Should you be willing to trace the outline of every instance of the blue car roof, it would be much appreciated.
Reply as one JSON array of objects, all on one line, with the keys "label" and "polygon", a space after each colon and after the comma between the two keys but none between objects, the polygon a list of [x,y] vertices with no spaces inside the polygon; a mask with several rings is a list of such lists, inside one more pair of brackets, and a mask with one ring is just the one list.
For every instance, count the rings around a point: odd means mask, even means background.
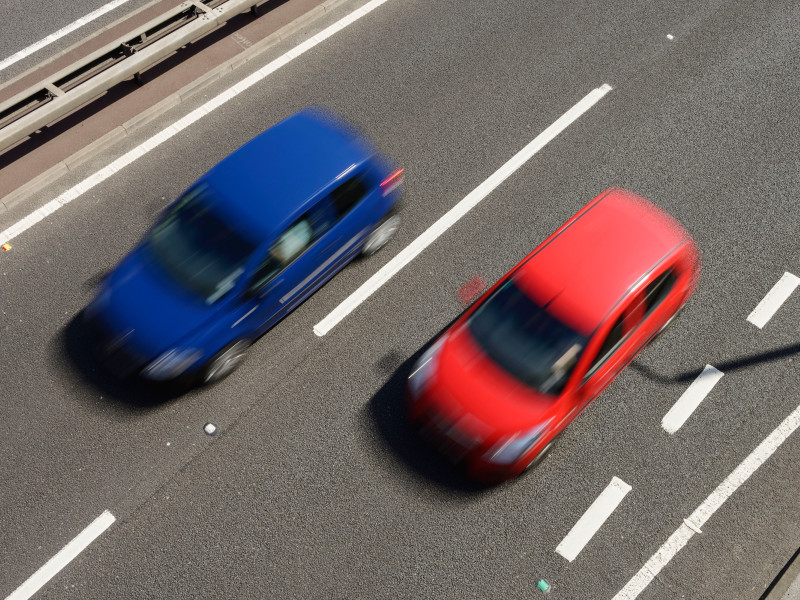
[{"label": "blue car roof", "polygon": [[248,232],[258,242],[274,237],[306,210],[316,196],[344,173],[360,166],[375,154],[374,150],[344,123],[319,109],[307,108],[285,119],[257,136],[229,155],[200,178],[197,184],[207,186],[210,193],[204,195],[214,211],[236,227]]}]

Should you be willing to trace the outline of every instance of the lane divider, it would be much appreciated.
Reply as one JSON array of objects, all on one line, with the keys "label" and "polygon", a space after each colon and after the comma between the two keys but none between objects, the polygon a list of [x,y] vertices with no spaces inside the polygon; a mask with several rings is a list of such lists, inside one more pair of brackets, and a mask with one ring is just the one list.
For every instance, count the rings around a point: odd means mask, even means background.
[{"label": "lane divider", "polygon": [[634,600],[688,542],[695,534],[700,533],[704,524],[722,505],[783,443],[800,425],[800,405],[774,430],[756,447],[679,527],[616,595],[612,600]]},{"label": "lane divider", "polygon": [[324,336],[356,308],[444,233],[546,145],[592,107],[612,89],[610,85],[604,84],[589,93],[491,175],[482,183],[441,217],[357,289],[321,321],[314,326],[313,331],[318,336]]},{"label": "lane divider", "polygon": [[615,476],[604,490],[596,499],[556,548],[556,552],[568,560],[572,562],[610,516],[630,490],[631,486]]},{"label": "lane divider", "polygon": [[707,365],[662,419],[662,429],[673,435],[687,420],[722,377],[723,373],[711,365]]},{"label": "lane divider", "polygon": [[800,278],[786,271],[779,280],[747,317],[747,321],[755,325],[760,329],[764,327],[788,298],[800,284]]},{"label": "lane divider", "polygon": [[5,600],[28,600],[66,566],[70,562],[75,558],[114,523],[116,519],[107,509],[91,523],[87,527],[13,592]]}]

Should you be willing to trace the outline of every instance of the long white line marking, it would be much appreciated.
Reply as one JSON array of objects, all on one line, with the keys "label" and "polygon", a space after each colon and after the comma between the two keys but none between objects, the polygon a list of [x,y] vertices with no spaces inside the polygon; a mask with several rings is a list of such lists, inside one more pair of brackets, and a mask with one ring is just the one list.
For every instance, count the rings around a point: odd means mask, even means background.
[{"label": "long white line marking", "polygon": [[556,551],[569,561],[573,561],[583,548],[591,539],[631,489],[630,485],[614,476],[606,489],[601,493],[558,546]]},{"label": "long white line marking", "polygon": [[722,505],[782,444],[800,425],[800,405],[774,430],[756,447],[706,499],[680,526],[612,600],[634,600],[686,544],[693,535],[700,533],[703,525]]},{"label": "long white line marking", "polygon": [[12,226],[0,233],[0,245],[7,243],[66,204],[72,201],[132,163],[192,124],[210,113],[313,47],[383,4],[389,0],[372,0],[363,6],[271,62],[204,104],[92,175],[74,186]]},{"label": "long white line marking", "polygon": [[800,284],[800,278],[786,271],[780,279],[754,309],[747,318],[748,321],[762,329],[792,293]]},{"label": "long white line marking", "polygon": [[424,232],[356,290],[312,329],[317,336],[324,336],[343,319],[432,243],[547,144],[593,106],[613,88],[605,83],[588,94],[546,129],[433,224]]},{"label": "long white line marking", "polygon": [[106,510],[28,579],[6,598],[6,600],[28,600],[51,579],[93,542],[98,537],[115,522],[115,518],[110,512]]},{"label": "long white line marking", "polygon": [[107,4],[49,35],[37,42],[1,61],[0,62],[0,71],[1,71],[29,55],[45,47],[53,42],[98,18],[104,14],[126,3],[131,0],[114,0]]},{"label": "long white line marking", "polygon": [[711,365],[707,365],[662,419],[662,426],[664,430],[671,434],[675,433],[683,425],[721,378],[723,373]]}]

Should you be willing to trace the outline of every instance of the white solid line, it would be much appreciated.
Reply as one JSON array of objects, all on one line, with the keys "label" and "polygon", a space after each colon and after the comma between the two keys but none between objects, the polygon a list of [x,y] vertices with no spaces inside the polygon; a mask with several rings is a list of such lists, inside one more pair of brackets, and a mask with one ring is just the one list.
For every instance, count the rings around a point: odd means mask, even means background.
[{"label": "white solid line", "polygon": [[[117,159],[93,175],[85,179],[39,209],[30,214],[4,231],[0,233],[0,245],[5,244],[60,208],[107,179],[119,171],[225,103],[300,55],[299,48],[304,52],[315,46],[317,42],[310,44],[306,41],[272,61],[258,71],[239,82],[226,91],[221,93],[179,120]],[[348,24],[367,14],[389,0],[372,0],[354,12],[359,15],[349,20]],[[343,28],[337,22],[321,32],[326,33],[330,29],[338,32]],[[341,21],[348,19],[347,15]]]},{"label": "white solid line", "polygon": [[98,18],[104,14],[126,3],[131,0],[114,0],[107,4],[49,35],[37,42],[1,61],[0,62],[0,71],[1,71],[29,55],[43,48],[64,36]]},{"label": "white solid line", "polygon": [[583,548],[591,539],[631,489],[630,485],[614,476],[606,489],[602,492],[557,547],[556,551],[569,561],[573,561]]},{"label": "white solid line", "polygon": [[93,542],[98,537],[115,522],[115,518],[107,509],[89,525],[76,537],[71,541],[28,579],[6,598],[6,600],[27,600],[46,584],[54,576]]},{"label": "white solid line", "polygon": [[786,271],[780,279],[753,310],[747,318],[748,321],[762,329],[792,293],[800,284],[800,278]]},{"label": "white solid line", "polygon": [[686,544],[691,537],[700,531],[705,523],[722,505],[782,444],[800,425],[800,405],[754,449],[679,527],[660,548],[616,595],[613,600],[634,600]]},{"label": "white solid line", "polygon": [[664,430],[671,434],[675,433],[687,420],[722,377],[723,373],[711,365],[707,365],[662,419],[662,426]]},{"label": "white solid line", "polygon": [[343,319],[432,243],[547,144],[593,106],[612,89],[610,85],[604,84],[589,93],[503,165],[488,178],[434,223],[424,232],[356,290],[313,328],[315,334],[320,337],[325,335]]}]

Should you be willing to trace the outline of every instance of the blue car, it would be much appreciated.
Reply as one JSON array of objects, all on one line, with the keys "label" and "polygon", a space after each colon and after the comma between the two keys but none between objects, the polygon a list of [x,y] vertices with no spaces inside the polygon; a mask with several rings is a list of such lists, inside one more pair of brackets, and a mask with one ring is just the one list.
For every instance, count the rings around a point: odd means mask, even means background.
[{"label": "blue car", "polygon": [[221,161],[172,203],[142,240],[102,282],[93,301],[84,310],[85,321],[106,364],[121,377],[137,374],[155,382],[180,378],[207,384],[222,379],[242,363],[251,344],[327,281],[356,256],[373,254],[389,241],[400,224],[395,207],[401,193],[403,170],[394,167],[346,124],[321,109],[304,109],[265,131]]}]

